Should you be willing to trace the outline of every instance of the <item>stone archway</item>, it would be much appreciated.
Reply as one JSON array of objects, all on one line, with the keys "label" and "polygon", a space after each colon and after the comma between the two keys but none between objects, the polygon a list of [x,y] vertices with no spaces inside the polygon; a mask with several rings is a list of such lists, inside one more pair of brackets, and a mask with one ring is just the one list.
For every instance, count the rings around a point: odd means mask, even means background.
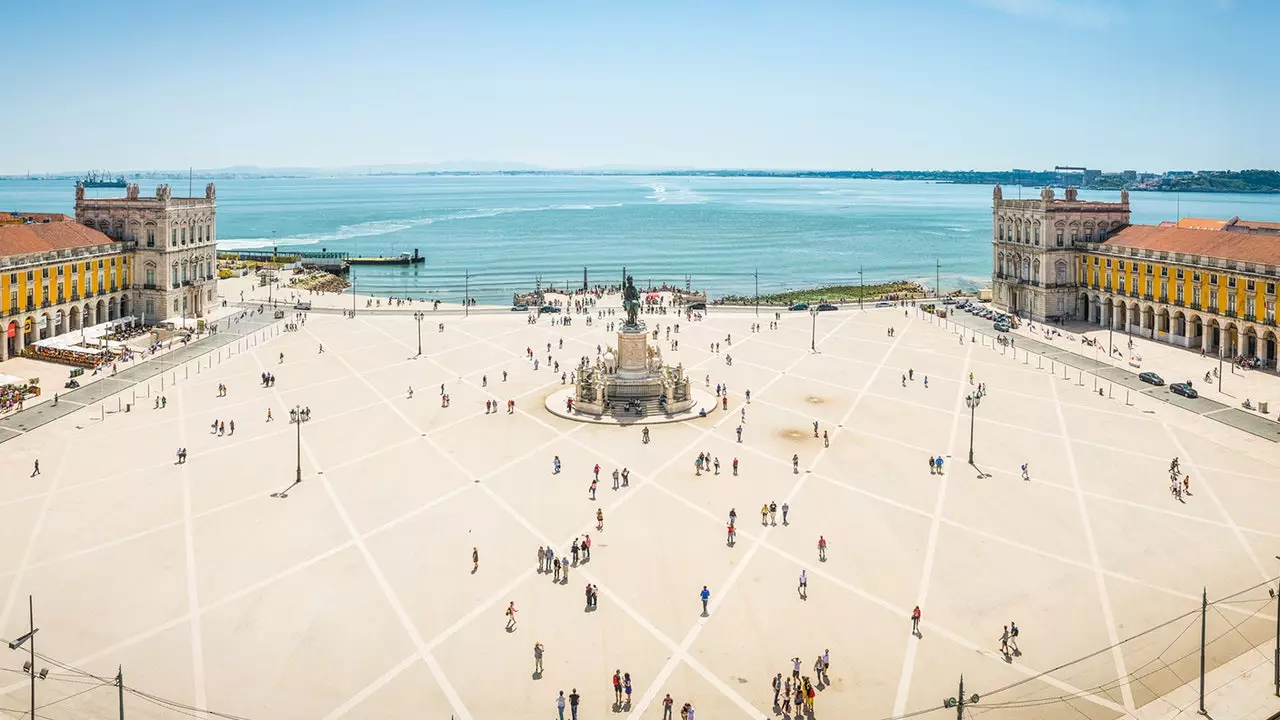
[{"label": "stone archway", "polygon": [[82,321],[80,308],[77,306],[73,306],[68,310],[69,330],[75,331],[81,329],[81,323]]}]

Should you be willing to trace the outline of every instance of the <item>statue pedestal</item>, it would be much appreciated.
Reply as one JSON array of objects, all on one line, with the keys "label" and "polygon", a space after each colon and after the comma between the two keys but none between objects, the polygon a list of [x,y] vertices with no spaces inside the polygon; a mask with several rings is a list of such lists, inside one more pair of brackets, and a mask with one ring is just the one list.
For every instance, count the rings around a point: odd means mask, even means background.
[{"label": "statue pedestal", "polygon": [[626,379],[640,379],[648,376],[648,350],[647,346],[648,334],[643,328],[631,330],[625,329],[617,333],[618,342],[617,351],[617,376]]}]

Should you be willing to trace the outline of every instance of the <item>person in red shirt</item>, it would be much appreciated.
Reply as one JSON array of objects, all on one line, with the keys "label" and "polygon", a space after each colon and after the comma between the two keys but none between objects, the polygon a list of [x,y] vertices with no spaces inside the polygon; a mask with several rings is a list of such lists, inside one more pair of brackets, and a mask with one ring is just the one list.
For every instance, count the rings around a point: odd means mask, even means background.
[{"label": "person in red shirt", "polygon": [[819,560],[825,562],[826,560],[826,551],[827,543],[824,537],[820,535],[818,543],[818,552]]},{"label": "person in red shirt", "polygon": [[919,628],[919,624],[921,616],[921,610],[919,606],[915,606],[911,616],[912,622],[912,634],[918,637],[920,636]]}]

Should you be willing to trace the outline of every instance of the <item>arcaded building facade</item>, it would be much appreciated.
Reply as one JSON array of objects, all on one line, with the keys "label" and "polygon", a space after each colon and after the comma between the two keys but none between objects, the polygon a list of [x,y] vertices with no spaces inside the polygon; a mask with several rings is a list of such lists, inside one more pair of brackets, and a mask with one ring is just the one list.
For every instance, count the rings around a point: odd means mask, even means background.
[{"label": "arcaded building facade", "polygon": [[1280,223],[1189,218],[1153,225],[1129,225],[1129,195],[1122,190],[1120,203],[1077,201],[1074,189],[1067,189],[1065,200],[1056,200],[1051,189],[1044,189],[1039,200],[1005,201],[998,185],[993,194],[993,299],[999,308],[1036,321],[1079,320],[1105,328],[1230,358],[1256,359],[1262,366],[1275,369],[1280,347],[1276,316],[1277,284],[1280,280]]},{"label": "arcaded building facade", "polygon": [[1064,198],[1058,199],[1051,188],[1044,188],[1037,199],[1007,200],[1002,197],[1002,189],[998,184],[993,191],[993,299],[999,307],[1020,317],[1043,321],[1076,319],[1082,317],[1077,298],[1080,274],[1077,258],[1085,251],[1129,223],[1128,193],[1122,190],[1120,203],[1080,201],[1074,188],[1067,188]]},{"label": "arcaded building facade", "polygon": [[85,226],[96,229],[111,238],[127,243],[131,249],[136,297],[134,312],[147,324],[201,317],[216,300],[216,191],[213,183],[206,185],[205,197],[173,197],[169,185],[158,185],[154,197],[141,198],[137,184],[128,185],[125,198],[86,198],[81,185],[76,190],[75,220]]}]

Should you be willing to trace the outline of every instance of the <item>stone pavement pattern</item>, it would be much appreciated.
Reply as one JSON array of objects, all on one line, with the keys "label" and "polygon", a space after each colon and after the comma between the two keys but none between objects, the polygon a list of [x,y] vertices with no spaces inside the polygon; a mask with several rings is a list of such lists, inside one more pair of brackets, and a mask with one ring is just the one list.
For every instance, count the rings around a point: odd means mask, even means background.
[{"label": "stone pavement pattern", "polygon": [[[1152,399],[1108,399],[988,346],[961,341],[936,321],[895,310],[846,310],[817,318],[818,354],[809,353],[811,318],[784,312],[779,329],[750,333],[751,313],[714,311],[705,322],[680,321],[680,351],[664,355],[729,388],[730,410],[687,422],[650,426],[651,444],[640,443],[640,430],[569,422],[545,412],[543,399],[563,387],[544,352],[568,366],[610,340],[602,325],[527,325],[524,315],[428,316],[420,359],[410,317],[313,315],[302,329],[247,346],[165,391],[170,406],[95,419],[87,409],[4,443],[0,476],[0,632],[8,640],[25,631],[25,595],[34,593],[41,654],[108,677],[123,663],[127,684],[175,701],[250,718],[549,717],[557,690],[579,689],[585,719],[613,713],[659,718],[662,694],[693,703],[705,718],[772,716],[769,680],[797,655],[811,677],[814,657],[829,647],[833,666],[816,704],[817,716],[877,718],[940,706],[960,675],[985,704],[1074,696],[1073,701],[1006,707],[999,716],[1111,718],[1158,706],[1174,686],[1128,675],[1159,660],[1164,643],[1129,643],[1048,675],[1041,674],[1198,607],[1201,587],[1220,597],[1276,576],[1276,445]],[[1266,640],[1275,620],[1275,603],[1222,612],[1243,640],[1209,659],[1213,667]],[[535,570],[534,550],[548,543],[561,554],[583,532],[593,536],[592,557],[559,585]],[[48,717],[114,717],[116,691],[103,687],[47,709]],[[3,707],[23,708],[27,692],[17,652],[4,657]],[[977,470],[967,465],[969,372],[989,387],[975,421]],[[1166,466],[1175,454],[1194,480],[1186,504],[1170,498]],[[301,430],[303,483],[293,488],[296,444],[287,410],[299,404],[313,411]],[[610,678],[615,667],[631,673],[636,693],[630,707],[613,708]],[[1022,628],[1021,654],[1007,659],[998,652],[999,627],[1012,619]],[[86,689],[55,677],[40,685],[42,705]],[[758,508],[771,501],[790,503],[789,523],[761,525]],[[702,450],[721,459],[722,473],[694,475],[693,460]],[[130,717],[174,717],[130,695]],[[545,673],[533,678],[533,642],[546,646]],[[599,503],[587,498],[592,467],[602,465]],[[728,509],[738,510],[738,542],[725,544]],[[516,631],[504,632],[503,610],[513,600],[519,612]],[[599,585],[599,608],[585,612],[583,585]],[[213,419],[237,422],[234,437],[209,433]],[[932,454],[946,457],[945,475],[932,475],[924,465]],[[614,492],[609,474],[624,466],[631,486]],[[911,637],[909,613],[923,608],[922,637]],[[829,449],[812,436],[814,420],[832,436]],[[711,589],[710,613],[701,617],[698,590]],[[829,541],[828,561],[817,561],[817,536]],[[796,591],[800,570],[808,571],[807,600]],[[263,371],[276,373],[275,387],[260,387]],[[177,447],[188,447],[188,463],[174,464]],[[471,573],[471,547],[479,547],[480,569]],[[645,316],[664,329],[675,316]],[[605,531],[595,532],[597,507],[604,511]],[[525,347],[545,362],[534,372]],[[505,409],[485,416],[486,398]],[[734,434],[746,407],[743,443]],[[441,408],[441,382],[453,401]]]}]

